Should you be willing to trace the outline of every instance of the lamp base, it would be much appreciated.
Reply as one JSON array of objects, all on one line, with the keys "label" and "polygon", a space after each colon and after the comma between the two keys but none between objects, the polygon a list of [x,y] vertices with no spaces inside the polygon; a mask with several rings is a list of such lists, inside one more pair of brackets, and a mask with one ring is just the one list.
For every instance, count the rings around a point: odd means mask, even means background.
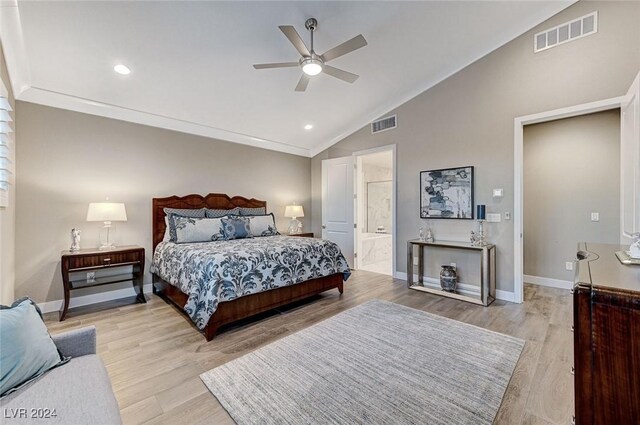
[{"label": "lamp base", "polygon": [[303,226],[300,220],[298,220],[295,218],[293,218],[290,223],[289,226],[288,230],[289,234],[298,234],[302,233],[302,230]]}]

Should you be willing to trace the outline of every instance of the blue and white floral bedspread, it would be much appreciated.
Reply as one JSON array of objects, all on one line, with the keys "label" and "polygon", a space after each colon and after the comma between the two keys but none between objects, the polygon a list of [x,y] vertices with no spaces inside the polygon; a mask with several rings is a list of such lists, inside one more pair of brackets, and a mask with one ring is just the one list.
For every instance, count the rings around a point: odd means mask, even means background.
[{"label": "blue and white floral bedspread", "polygon": [[183,293],[188,294],[188,300],[184,309],[199,329],[203,329],[217,308],[219,302],[229,301],[239,297],[338,273],[343,273],[346,281],[351,272],[347,262],[336,243],[326,240],[302,237],[276,236],[269,236],[244,239],[198,243],[177,244],[170,242],[161,242],[156,248],[150,270],[164,280],[181,289]]}]

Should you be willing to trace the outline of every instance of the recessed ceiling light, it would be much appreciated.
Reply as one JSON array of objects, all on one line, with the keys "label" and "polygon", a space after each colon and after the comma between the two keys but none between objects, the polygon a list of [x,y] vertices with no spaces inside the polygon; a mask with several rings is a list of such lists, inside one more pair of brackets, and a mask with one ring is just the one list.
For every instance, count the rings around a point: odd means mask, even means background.
[{"label": "recessed ceiling light", "polygon": [[308,124],[304,126],[304,129],[307,130],[311,130],[313,127],[313,125],[309,124]]},{"label": "recessed ceiling light", "polygon": [[129,75],[131,72],[131,70],[126,66],[122,64],[118,64],[114,66],[114,71],[119,74],[124,75]]}]

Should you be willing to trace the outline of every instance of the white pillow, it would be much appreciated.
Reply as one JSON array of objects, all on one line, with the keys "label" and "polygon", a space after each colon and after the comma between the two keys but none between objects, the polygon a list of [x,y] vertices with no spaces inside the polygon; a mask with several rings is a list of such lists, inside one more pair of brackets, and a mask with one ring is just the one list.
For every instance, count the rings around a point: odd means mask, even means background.
[{"label": "white pillow", "polygon": [[262,215],[248,216],[250,222],[251,232],[254,237],[267,236],[280,235],[276,227],[275,220],[273,213]]},{"label": "white pillow", "polygon": [[175,243],[182,243],[205,242],[223,240],[224,238],[222,223],[220,218],[206,218],[178,217],[174,216],[172,219],[175,227]]}]

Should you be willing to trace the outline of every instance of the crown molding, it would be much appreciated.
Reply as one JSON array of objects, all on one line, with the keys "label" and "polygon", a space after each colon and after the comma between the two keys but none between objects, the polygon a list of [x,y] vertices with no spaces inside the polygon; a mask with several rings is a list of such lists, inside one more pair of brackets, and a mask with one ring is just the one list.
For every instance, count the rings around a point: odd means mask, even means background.
[{"label": "crown molding", "polygon": [[303,148],[222,129],[202,124],[118,106],[64,94],[35,87],[29,87],[18,96],[17,100],[89,114],[114,119],[201,136],[290,154],[306,157],[311,157],[309,149]]}]

